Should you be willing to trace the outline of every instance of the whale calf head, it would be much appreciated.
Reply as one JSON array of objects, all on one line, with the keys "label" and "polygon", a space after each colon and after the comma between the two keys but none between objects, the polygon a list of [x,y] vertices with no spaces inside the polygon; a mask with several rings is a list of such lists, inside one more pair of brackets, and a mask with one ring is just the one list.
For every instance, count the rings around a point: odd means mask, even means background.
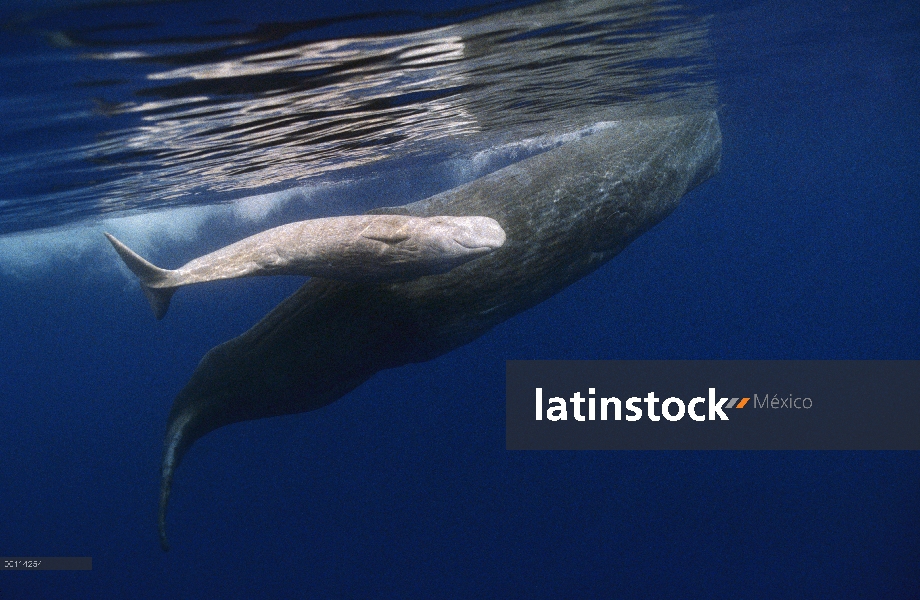
[{"label": "whale calf head", "polygon": [[468,260],[490,252],[502,246],[507,238],[505,232],[495,219],[480,216],[466,217],[456,217],[438,216],[425,219],[426,227],[420,231],[419,242],[423,245],[431,248],[446,258],[455,257],[459,259]]},{"label": "whale calf head", "polygon": [[498,222],[491,218],[479,216],[458,216],[410,217],[390,215],[380,215],[361,234],[362,238],[375,241],[378,245],[370,250],[374,260],[365,261],[361,275],[364,280],[409,279],[421,276],[446,273],[456,267],[485,255],[502,246],[506,239],[506,234]]},{"label": "whale calf head", "polygon": [[419,225],[413,233],[411,245],[421,258],[420,263],[427,265],[428,274],[446,273],[456,267],[490,253],[503,245],[506,239],[505,232],[495,219],[479,216],[459,217],[447,216],[437,216],[420,219]]}]

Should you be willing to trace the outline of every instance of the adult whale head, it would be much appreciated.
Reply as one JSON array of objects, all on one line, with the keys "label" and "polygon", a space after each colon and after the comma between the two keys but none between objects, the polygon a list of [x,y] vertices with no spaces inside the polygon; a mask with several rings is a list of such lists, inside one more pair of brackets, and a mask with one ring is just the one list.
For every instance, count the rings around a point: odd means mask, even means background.
[{"label": "adult whale head", "polygon": [[718,172],[721,153],[721,132],[714,111],[621,121],[594,134],[517,163],[465,185],[415,203],[378,211],[413,216],[476,214],[492,218],[507,232],[507,240],[499,249],[448,273],[396,283],[372,284],[315,279],[308,282],[244,334],[210,350],[176,398],[169,415],[161,472],[159,527],[162,547],[168,549],[164,520],[176,468],[192,444],[210,431],[236,422],[314,410],[334,402],[382,369],[428,360],[474,340],[499,323],[539,303],[598,268],[674,210],[685,193]]},{"label": "adult whale head", "polygon": [[164,317],[172,296],[179,287],[216,280],[269,275],[299,275],[357,282],[405,281],[424,276],[444,273],[501,247],[505,241],[505,232],[494,219],[478,216],[443,216],[423,217],[400,215],[362,215],[324,218],[291,223],[261,232],[191,261],[175,270],[162,269],[143,259],[111,234],[104,234],[128,267],[138,278],[157,319]]}]

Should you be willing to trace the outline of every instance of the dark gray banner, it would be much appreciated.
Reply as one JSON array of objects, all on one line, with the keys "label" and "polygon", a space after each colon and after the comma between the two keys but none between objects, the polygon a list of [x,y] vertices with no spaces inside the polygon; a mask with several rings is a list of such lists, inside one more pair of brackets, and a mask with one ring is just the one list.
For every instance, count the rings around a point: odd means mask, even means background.
[{"label": "dark gray banner", "polygon": [[920,450],[920,361],[507,361],[506,445],[509,450],[655,450]]},{"label": "dark gray banner", "polygon": [[0,569],[7,570],[39,571],[44,570],[92,570],[92,557],[0,557]]}]

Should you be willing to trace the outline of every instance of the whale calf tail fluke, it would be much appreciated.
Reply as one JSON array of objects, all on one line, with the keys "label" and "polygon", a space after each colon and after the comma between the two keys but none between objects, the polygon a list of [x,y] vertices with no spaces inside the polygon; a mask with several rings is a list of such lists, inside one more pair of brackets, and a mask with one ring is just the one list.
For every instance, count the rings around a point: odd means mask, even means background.
[{"label": "whale calf tail fluke", "polygon": [[162,319],[166,314],[171,298],[178,286],[168,284],[174,272],[169,270],[157,267],[134,252],[111,234],[105,233],[107,238],[129,269],[139,278],[142,290],[147,298],[157,319]]}]

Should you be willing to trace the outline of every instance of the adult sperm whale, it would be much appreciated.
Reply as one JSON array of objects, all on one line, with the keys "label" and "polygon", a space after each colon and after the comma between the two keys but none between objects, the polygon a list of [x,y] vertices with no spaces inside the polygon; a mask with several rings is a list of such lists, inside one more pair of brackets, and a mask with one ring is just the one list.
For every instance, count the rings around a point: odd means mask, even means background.
[{"label": "adult sperm whale", "polygon": [[131,271],[138,277],[157,319],[164,317],[171,298],[178,287],[202,282],[243,277],[271,275],[300,275],[358,282],[378,282],[408,280],[423,276],[443,273],[501,247],[505,240],[505,233],[495,220],[487,217],[447,216],[420,217],[396,215],[363,215],[324,218],[291,223],[261,232],[189,262],[176,270],[161,269],[148,262],[110,234],[105,235]]},{"label": "adult sperm whale", "polygon": [[176,468],[193,443],[211,431],[236,422],[314,410],[334,402],[382,369],[428,360],[474,340],[499,323],[539,303],[602,265],[675,209],[686,192],[717,173],[721,154],[721,134],[715,112],[623,121],[590,136],[517,163],[472,182],[419,202],[382,211],[415,216],[476,214],[494,218],[507,233],[507,241],[499,250],[444,274],[397,283],[374,284],[312,279],[248,331],[208,352],[174,402],[169,415],[161,471],[159,529],[162,548],[168,549],[164,519]]}]

